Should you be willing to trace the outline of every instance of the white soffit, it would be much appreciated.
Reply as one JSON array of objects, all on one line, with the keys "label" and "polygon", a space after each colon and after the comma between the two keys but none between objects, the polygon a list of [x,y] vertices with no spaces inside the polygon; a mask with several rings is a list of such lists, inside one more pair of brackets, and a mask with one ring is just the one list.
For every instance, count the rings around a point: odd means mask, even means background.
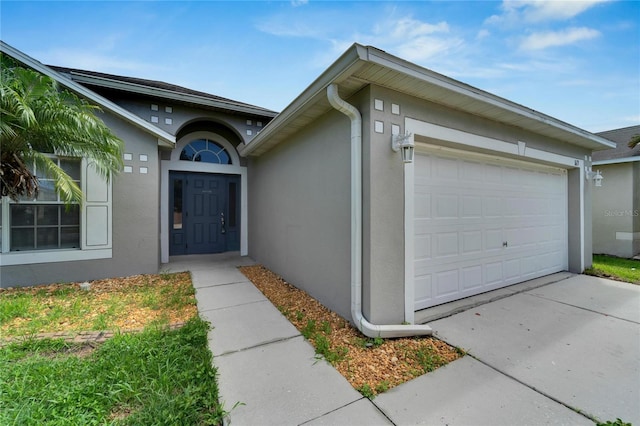
[{"label": "white soffit", "polygon": [[242,155],[261,155],[316,118],[331,109],[326,97],[326,87],[332,83],[338,83],[341,97],[346,99],[369,84],[377,85],[454,109],[520,128],[589,149],[597,150],[615,147],[615,143],[549,116],[452,79],[391,55],[373,47],[354,44],[279,115],[265,127],[262,132],[240,151]]}]

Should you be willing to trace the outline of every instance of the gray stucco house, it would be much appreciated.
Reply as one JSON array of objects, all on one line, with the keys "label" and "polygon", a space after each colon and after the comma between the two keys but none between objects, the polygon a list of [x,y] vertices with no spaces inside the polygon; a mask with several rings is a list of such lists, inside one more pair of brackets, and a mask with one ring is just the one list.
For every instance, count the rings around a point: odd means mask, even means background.
[{"label": "gray stucco house", "polygon": [[[67,250],[11,250],[10,202],[3,201],[3,249],[0,261],[3,286],[83,279],[157,271],[173,255],[239,250],[284,277],[371,335],[428,334],[428,327],[413,325],[415,311],[560,271],[581,272],[591,264],[591,181],[588,172],[592,151],[615,147],[612,141],[372,48],[354,44],[278,115],[268,110],[156,82],[44,66],[3,44],[1,48],[31,67],[53,76],[66,86],[102,106],[106,123],[126,142],[126,170],[96,196],[104,205],[94,213],[82,213],[80,247]],[[89,200],[94,183],[88,175],[84,177]],[[104,221],[93,231],[93,221]]]},{"label": "gray stucco house", "polygon": [[628,147],[628,143],[634,135],[640,134],[640,125],[600,132],[598,135],[617,143],[617,147],[593,153],[593,169],[601,171],[605,179],[603,187],[593,187],[593,252],[597,254],[607,254],[626,258],[630,258],[640,255],[640,144],[633,149]]},{"label": "gray stucco house", "polygon": [[[125,143],[124,170],[108,184],[100,179],[84,161],[74,166],[87,200],[76,217],[61,219],[38,216],[42,206],[56,206],[57,198],[23,201],[18,205],[7,199],[2,199],[2,252],[0,256],[0,287],[81,280],[145,273],[155,273],[174,255],[237,251],[247,255],[247,161],[238,155],[236,146],[244,144],[258,133],[277,113],[270,110],[160,82],[44,65],[2,42],[1,51],[25,65],[53,78],[62,86],[100,106],[103,112],[100,117]],[[56,227],[58,238],[44,238],[45,230]]]}]

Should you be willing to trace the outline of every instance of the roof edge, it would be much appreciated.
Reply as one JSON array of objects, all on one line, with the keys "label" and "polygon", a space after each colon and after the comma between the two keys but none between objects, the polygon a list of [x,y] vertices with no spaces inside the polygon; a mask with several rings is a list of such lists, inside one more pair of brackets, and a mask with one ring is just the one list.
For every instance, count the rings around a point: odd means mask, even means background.
[{"label": "roof edge", "polygon": [[249,156],[265,142],[272,134],[277,133],[282,126],[311,100],[332,83],[340,79],[341,77],[350,75],[354,67],[356,67],[360,61],[366,58],[367,54],[364,46],[355,43],[348,49],[316,79],[261,131],[248,144],[238,148],[238,150],[241,156]]},{"label": "roof edge", "polygon": [[438,73],[390,54],[372,46],[365,46],[354,43],[310,85],[296,98],[249,143],[240,149],[240,154],[244,156],[252,155],[269,137],[275,133],[300,111],[303,107],[330,84],[335,83],[339,84],[340,80],[348,78],[356,69],[359,64],[366,62],[379,65],[462,95],[496,107],[508,112],[582,138],[586,142],[595,145],[592,150],[601,150],[616,147],[615,143],[605,138],[545,114]]},{"label": "roof edge", "polygon": [[615,144],[605,138],[545,114],[483,90],[459,81],[387,53],[372,46],[367,46],[367,60],[371,62],[421,79],[446,89],[492,105],[512,113],[514,113],[590,140],[602,146],[598,149],[615,148]]},{"label": "roof edge", "polygon": [[157,88],[131,82],[126,82],[106,77],[91,75],[83,73],[79,70],[71,70],[69,75],[72,75],[73,80],[81,83],[94,84],[103,87],[122,90],[136,93],[140,93],[162,98],[180,101],[188,101],[204,105],[245,113],[259,115],[267,117],[274,117],[278,114],[274,111],[255,106],[234,104],[233,102],[225,102],[223,99],[217,100],[193,94],[188,94],[161,88]]},{"label": "roof edge", "polygon": [[112,113],[119,116],[130,123],[151,134],[157,137],[159,146],[174,147],[176,142],[175,137],[145,121],[123,108],[59,73],[1,40],[0,41],[0,51],[14,58],[25,65],[53,79],[63,86],[79,95],[92,101],[99,106]]},{"label": "roof edge", "polygon": [[593,161],[592,164],[593,166],[602,165],[620,164],[625,163],[636,162],[640,162],[640,156],[632,156],[630,157],[626,157],[613,159],[603,160]]}]

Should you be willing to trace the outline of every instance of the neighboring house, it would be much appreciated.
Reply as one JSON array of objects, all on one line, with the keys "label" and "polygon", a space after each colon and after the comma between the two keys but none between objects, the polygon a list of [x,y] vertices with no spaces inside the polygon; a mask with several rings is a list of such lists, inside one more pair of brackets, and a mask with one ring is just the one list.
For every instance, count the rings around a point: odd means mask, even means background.
[{"label": "neighboring house", "polygon": [[[104,107],[103,119],[126,143],[125,171],[91,200],[105,201],[102,209],[82,214],[80,247],[75,249],[11,251],[12,224],[8,217],[13,203],[3,201],[3,252],[0,259],[3,286],[83,279],[157,271],[170,255],[238,250],[247,254],[317,298],[321,303],[362,327],[385,331],[374,324],[413,323],[415,311],[560,271],[581,272],[591,264],[591,183],[586,174],[592,151],[616,146],[611,141],[370,47],[354,44],[272,121],[272,111],[160,83],[58,68],[58,73],[2,44],[4,51]],[[91,194],[93,181],[83,175],[86,191]],[[103,223],[96,230],[92,226],[93,220]],[[209,158],[214,162],[189,160]]]},{"label": "neighboring house", "polygon": [[597,133],[602,137],[617,143],[618,147],[593,153],[593,171],[600,170],[604,178],[602,186],[593,188],[593,252],[597,254],[607,254],[625,258],[630,258],[640,255],[640,144],[633,149],[627,145],[634,135],[640,134],[640,125],[628,127]]}]

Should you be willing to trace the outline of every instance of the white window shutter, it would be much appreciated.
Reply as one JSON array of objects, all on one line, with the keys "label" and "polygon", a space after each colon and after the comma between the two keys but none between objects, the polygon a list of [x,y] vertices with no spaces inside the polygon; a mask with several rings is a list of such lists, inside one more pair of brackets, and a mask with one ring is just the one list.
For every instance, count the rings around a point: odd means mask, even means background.
[{"label": "white window shutter", "polygon": [[84,188],[85,202],[83,208],[83,222],[84,220],[82,248],[84,250],[112,248],[112,184],[97,173],[92,162],[83,161],[84,166]]}]

